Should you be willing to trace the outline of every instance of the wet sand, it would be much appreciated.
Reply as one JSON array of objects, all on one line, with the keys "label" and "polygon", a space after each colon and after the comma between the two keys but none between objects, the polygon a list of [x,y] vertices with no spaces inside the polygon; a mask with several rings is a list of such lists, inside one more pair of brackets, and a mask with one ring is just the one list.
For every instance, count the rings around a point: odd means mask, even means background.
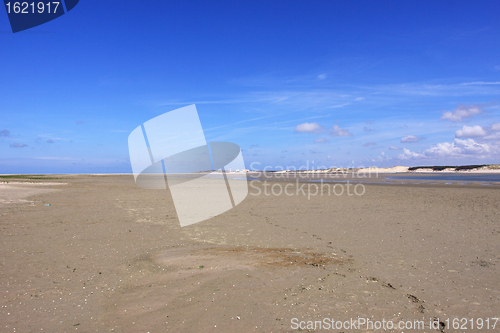
[{"label": "wet sand", "polygon": [[[209,220],[180,228],[169,191],[147,190],[136,187],[131,176],[102,176],[61,177],[53,181],[67,185],[43,185],[44,192],[33,192],[34,185],[14,184],[9,187],[26,188],[23,197],[18,190],[14,202],[0,205],[1,254],[0,259],[0,332],[98,332],[292,332],[291,319],[320,320],[326,317],[341,320],[362,317],[378,320],[424,320],[427,325],[430,318],[497,318],[500,308],[500,186],[495,184],[489,186],[418,182],[402,185],[400,180],[383,183],[366,183],[365,195],[315,196],[309,199],[301,194],[290,196],[255,195],[254,188],[242,203],[230,211]],[[10,200],[4,186],[0,190],[3,200]],[[294,194],[297,183],[292,180],[290,189]],[[427,326],[422,332],[436,332]],[[262,186],[262,182],[254,182],[253,186]]]}]

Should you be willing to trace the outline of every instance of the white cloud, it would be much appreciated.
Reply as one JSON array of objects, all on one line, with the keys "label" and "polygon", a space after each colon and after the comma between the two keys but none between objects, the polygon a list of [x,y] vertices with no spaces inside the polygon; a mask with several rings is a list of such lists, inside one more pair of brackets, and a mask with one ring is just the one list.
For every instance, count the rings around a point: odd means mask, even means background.
[{"label": "white cloud", "polygon": [[381,152],[380,155],[371,160],[373,162],[381,162],[386,160],[390,160],[391,158],[384,153],[386,152]]},{"label": "white cloud", "polygon": [[[500,141],[500,123],[493,123],[490,128],[485,128],[490,130],[488,134],[490,135],[488,135],[483,137],[484,140],[496,140]],[[495,132],[492,132],[493,131]]]},{"label": "white cloud", "polygon": [[366,147],[375,146],[378,144],[374,142],[368,142],[364,144],[363,143],[363,147]]},{"label": "white cloud", "polygon": [[319,77],[316,77],[320,80],[323,80],[328,76],[324,73],[317,76]]},{"label": "white cloud", "polygon": [[500,132],[495,132],[491,134],[483,137],[482,139],[487,140],[496,140],[500,141]]},{"label": "white cloud", "polygon": [[422,139],[418,137],[413,135],[408,135],[404,137],[403,137],[400,142],[403,143],[409,143],[418,142]]},{"label": "white cloud", "polygon": [[333,125],[333,129],[330,133],[331,136],[354,136],[346,129],[340,128],[337,124]]},{"label": "white cloud", "polygon": [[471,158],[469,157],[479,158],[483,160],[499,156],[500,152],[500,147],[499,142],[478,142],[473,139],[462,139],[456,138],[451,142],[444,142],[433,145],[429,148],[422,152],[414,152],[408,149],[403,149],[403,153],[398,155],[398,158],[402,160],[408,160],[413,159],[426,160],[433,163],[441,158]]},{"label": "white cloud", "polygon": [[478,125],[472,126],[468,126],[464,125],[462,129],[456,131],[455,133],[455,137],[458,138],[468,138],[485,136],[486,132],[482,127]]},{"label": "white cloud", "polygon": [[461,153],[464,154],[483,155],[488,153],[492,150],[488,144],[486,143],[479,143],[472,139],[460,140],[462,139],[455,139],[454,142],[455,146],[459,147],[461,149]]},{"label": "white cloud", "polygon": [[403,154],[401,154],[400,153],[399,158],[405,160],[409,159],[420,158],[424,157],[424,155],[420,153],[410,151],[409,149],[405,148],[403,150]]},{"label": "white cloud", "polygon": [[395,146],[391,146],[390,145],[389,150],[401,150],[402,148]]},{"label": "white cloud", "polygon": [[482,108],[478,105],[477,104],[467,105],[459,104],[456,109],[452,111],[444,112],[442,118],[441,116],[441,120],[450,120],[454,122],[462,121],[463,118],[470,118],[474,115],[483,113],[483,112]]},{"label": "white cloud", "polygon": [[[461,149],[454,144],[454,141],[453,143],[447,142],[442,142],[444,143],[439,143],[434,146],[433,146],[425,151],[426,155],[431,156],[447,156],[458,155],[461,153]],[[459,140],[461,139],[456,139]]]},{"label": "white cloud", "polygon": [[308,123],[306,122],[302,124],[296,126],[295,131],[296,132],[316,133],[320,133],[324,131],[324,128],[316,123]]},{"label": "white cloud", "polygon": [[327,138],[323,137],[323,138],[316,139],[312,142],[317,143],[326,143],[328,142]]},{"label": "white cloud", "polygon": [[487,143],[479,143],[472,139],[468,139],[464,140],[460,139],[455,139],[452,143],[446,142],[438,144],[426,150],[424,153],[429,156],[448,156],[471,155],[482,155],[489,154],[492,150]]}]

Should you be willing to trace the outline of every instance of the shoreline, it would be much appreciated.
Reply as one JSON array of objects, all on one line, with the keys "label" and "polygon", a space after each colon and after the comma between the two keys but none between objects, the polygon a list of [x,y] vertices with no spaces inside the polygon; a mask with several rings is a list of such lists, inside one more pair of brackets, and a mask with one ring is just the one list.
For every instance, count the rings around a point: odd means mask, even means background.
[{"label": "shoreline", "polygon": [[[440,173],[463,174],[473,173],[478,174],[483,173],[487,174],[492,173],[500,173],[500,165],[475,165],[453,166],[425,166],[409,167],[405,166],[383,167],[351,168],[340,168],[316,169],[292,170],[288,169],[284,170],[250,170],[246,169],[234,171],[225,171],[225,173],[230,174],[257,173],[273,173],[277,174],[286,173],[304,173],[323,174],[334,173],[345,174],[356,173],[381,174],[404,173]],[[0,174],[0,179],[9,177],[18,176],[29,179],[29,176],[37,177],[46,176],[116,176],[133,175],[133,173],[45,173],[29,173],[27,174]],[[211,173],[218,172],[218,170],[206,171],[206,173]]]}]

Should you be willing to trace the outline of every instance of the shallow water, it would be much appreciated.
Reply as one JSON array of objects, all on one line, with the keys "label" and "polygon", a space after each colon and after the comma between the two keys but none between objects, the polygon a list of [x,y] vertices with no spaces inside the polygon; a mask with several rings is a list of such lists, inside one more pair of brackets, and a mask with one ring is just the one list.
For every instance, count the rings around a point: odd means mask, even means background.
[{"label": "shallow water", "polygon": [[424,180],[429,180],[452,181],[469,181],[492,182],[500,182],[500,174],[451,174],[444,173],[442,174],[417,174],[393,175],[383,178],[388,179],[401,179]]}]

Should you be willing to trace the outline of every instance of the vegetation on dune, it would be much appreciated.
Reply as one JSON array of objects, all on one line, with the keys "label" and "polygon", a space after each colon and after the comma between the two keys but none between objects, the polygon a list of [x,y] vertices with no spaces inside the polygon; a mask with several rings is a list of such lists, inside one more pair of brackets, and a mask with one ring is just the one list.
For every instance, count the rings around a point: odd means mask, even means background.
[{"label": "vegetation on dune", "polygon": [[463,171],[482,168],[483,167],[487,167],[491,169],[499,169],[500,167],[499,165],[465,165],[463,166],[425,166],[411,167],[407,170],[411,171],[415,171],[419,169],[431,169],[434,171],[442,171],[446,169],[452,169],[455,171]]},{"label": "vegetation on dune", "polygon": [[60,178],[53,177],[46,175],[41,174],[39,175],[0,175],[0,179],[20,179],[37,180],[41,179],[45,180],[60,179]]}]

